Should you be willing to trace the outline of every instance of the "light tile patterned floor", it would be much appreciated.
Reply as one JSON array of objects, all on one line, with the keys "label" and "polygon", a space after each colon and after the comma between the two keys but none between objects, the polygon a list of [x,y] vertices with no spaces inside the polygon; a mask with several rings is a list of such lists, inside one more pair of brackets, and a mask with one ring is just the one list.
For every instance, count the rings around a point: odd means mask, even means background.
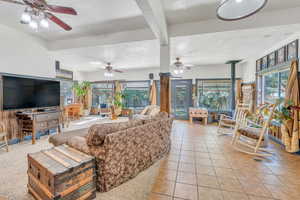
[{"label": "light tile patterned floor", "polygon": [[258,159],[252,156],[238,152],[230,146],[230,136],[216,136],[216,126],[204,126],[197,124],[193,125],[182,121],[175,121],[172,136],[172,147],[170,153],[161,166],[159,175],[148,200],[180,200],[184,199],[189,200],[265,200],[269,199],[292,200],[296,200],[300,199],[300,156],[289,154],[284,152],[279,145],[271,143],[270,146],[275,152],[274,156],[268,159]]}]

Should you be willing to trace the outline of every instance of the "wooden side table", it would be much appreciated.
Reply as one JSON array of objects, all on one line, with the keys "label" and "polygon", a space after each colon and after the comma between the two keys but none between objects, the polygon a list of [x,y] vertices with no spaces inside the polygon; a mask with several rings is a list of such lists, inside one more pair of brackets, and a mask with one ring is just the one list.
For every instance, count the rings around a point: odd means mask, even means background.
[{"label": "wooden side table", "polygon": [[204,124],[207,125],[208,119],[208,110],[205,108],[191,108],[193,107],[189,108],[189,119],[191,124],[193,122],[193,118],[202,118],[204,120]]}]

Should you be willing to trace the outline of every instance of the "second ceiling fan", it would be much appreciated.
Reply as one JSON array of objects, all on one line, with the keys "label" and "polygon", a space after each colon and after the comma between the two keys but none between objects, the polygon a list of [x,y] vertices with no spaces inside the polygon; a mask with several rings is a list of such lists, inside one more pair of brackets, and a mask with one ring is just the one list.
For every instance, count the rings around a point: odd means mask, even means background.
[{"label": "second ceiling fan", "polygon": [[104,75],[104,76],[110,78],[114,76],[113,72],[122,73],[124,73],[124,71],[115,69],[114,70],[110,62],[108,62],[104,69],[105,70]]},{"label": "second ceiling fan", "polygon": [[181,61],[179,57],[177,57],[176,60],[172,66],[174,67],[174,74],[177,75],[183,74],[186,70],[191,70],[192,65],[186,65],[182,62]]}]

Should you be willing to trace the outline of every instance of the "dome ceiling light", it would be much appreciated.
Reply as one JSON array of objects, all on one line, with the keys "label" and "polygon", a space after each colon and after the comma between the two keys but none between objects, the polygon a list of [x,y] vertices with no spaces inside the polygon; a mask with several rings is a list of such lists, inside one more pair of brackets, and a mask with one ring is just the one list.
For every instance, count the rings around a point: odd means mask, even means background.
[{"label": "dome ceiling light", "polygon": [[250,16],[256,13],[262,9],[266,4],[268,0],[221,0],[219,5],[217,8],[217,17],[222,20],[229,21],[239,20]]}]

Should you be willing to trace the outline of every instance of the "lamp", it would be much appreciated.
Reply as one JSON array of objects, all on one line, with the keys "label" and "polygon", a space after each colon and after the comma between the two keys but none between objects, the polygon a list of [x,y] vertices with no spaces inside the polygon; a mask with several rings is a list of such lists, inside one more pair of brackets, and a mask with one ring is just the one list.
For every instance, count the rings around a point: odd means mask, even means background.
[{"label": "lamp", "polygon": [[217,17],[223,20],[230,21],[242,19],[250,16],[256,13],[262,9],[266,4],[268,0],[221,0],[219,5],[217,9]]}]

